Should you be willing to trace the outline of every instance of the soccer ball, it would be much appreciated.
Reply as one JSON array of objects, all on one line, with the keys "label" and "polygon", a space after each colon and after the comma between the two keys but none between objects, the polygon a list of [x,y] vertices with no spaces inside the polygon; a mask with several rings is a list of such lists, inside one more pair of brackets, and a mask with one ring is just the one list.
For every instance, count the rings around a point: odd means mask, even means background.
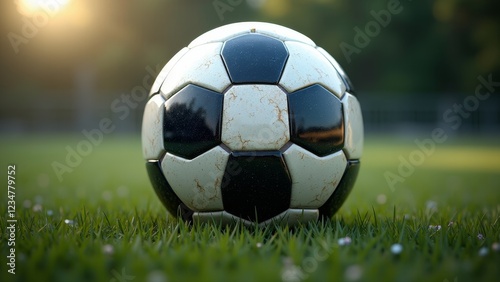
[{"label": "soccer ball", "polygon": [[257,223],[261,225],[276,222],[292,225],[332,216],[340,207],[352,189],[359,170],[363,144],[363,124],[360,106],[353,93],[350,81],[333,57],[307,37],[286,27],[263,22],[242,22],[219,27],[201,35],[180,51],[166,64],[153,84],[145,109],[142,127],[142,146],[148,174],[157,195],[172,215],[201,222],[213,221],[225,223],[240,221],[248,225]]}]

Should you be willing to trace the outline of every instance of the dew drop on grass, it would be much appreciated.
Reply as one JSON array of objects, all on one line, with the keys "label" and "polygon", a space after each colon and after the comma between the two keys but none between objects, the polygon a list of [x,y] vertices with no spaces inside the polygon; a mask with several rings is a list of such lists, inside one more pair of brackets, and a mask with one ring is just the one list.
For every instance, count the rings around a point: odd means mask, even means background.
[{"label": "dew drop on grass", "polygon": [[346,237],[338,239],[338,244],[341,246],[347,245],[351,244],[352,241],[350,237],[346,236]]},{"label": "dew drop on grass", "polygon": [[403,246],[400,244],[396,243],[391,246],[391,253],[397,255],[401,253],[403,249]]},{"label": "dew drop on grass", "polygon": [[482,247],[479,251],[479,256],[485,256],[487,255],[489,251],[487,247]]},{"label": "dew drop on grass", "polygon": [[65,219],[64,222],[66,224],[70,226],[73,226],[74,225],[74,221],[69,219]]},{"label": "dew drop on grass", "polygon": [[114,247],[112,245],[108,244],[107,244],[102,247],[102,249],[103,253],[107,255],[112,255],[114,252]]}]

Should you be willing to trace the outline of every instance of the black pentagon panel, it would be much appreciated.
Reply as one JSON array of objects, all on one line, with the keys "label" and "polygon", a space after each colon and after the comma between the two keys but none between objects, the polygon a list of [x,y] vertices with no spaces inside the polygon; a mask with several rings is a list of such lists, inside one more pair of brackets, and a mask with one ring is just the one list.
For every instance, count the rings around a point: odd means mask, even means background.
[{"label": "black pentagon panel", "polygon": [[320,217],[325,218],[331,218],[338,210],[342,205],[351,191],[353,187],[359,171],[360,163],[357,159],[356,161],[349,161],[345,172],[339,184],[328,200],[319,208]]},{"label": "black pentagon panel", "polygon": [[156,193],[160,200],[167,209],[172,215],[176,217],[180,217],[185,220],[191,221],[193,212],[183,203],[175,193],[166,179],[162,173],[160,165],[158,161],[150,161],[146,163],[146,167],[150,181]]},{"label": "black pentagon panel", "polygon": [[221,187],[224,210],[245,220],[262,222],[271,218],[283,212],[289,208],[291,197],[291,179],[286,167],[282,154],[278,151],[262,151],[258,152],[233,152],[230,156],[226,168]]},{"label": "black pentagon panel", "polygon": [[173,154],[184,158],[191,159],[216,146],[221,143],[221,127],[223,96],[222,94],[194,85],[188,85],[181,90],[165,102],[165,107],[163,127],[164,139],[164,147],[166,151]]},{"label": "black pentagon panel", "polygon": [[290,128],[291,141],[300,146],[319,156],[325,156],[343,149],[344,139],[344,126],[342,106],[341,102],[336,96],[320,85],[316,84],[289,94],[288,98],[289,106]]},{"label": "black pentagon panel", "polygon": [[288,52],[283,42],[265,35],[257,34],[252,33],[236,37],[225,42],[222,51],[222,57],[229,74],[231,80],[234,84],[251,83],[276,84],[280,78],[288,57]]}]

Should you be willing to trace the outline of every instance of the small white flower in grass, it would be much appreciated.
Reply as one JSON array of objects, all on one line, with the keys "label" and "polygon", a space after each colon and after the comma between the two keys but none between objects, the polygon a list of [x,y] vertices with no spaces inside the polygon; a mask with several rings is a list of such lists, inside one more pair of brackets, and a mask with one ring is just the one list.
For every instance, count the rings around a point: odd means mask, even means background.
[{"label": "small white flower in grass", "polygon": [[339,238],[338,240],[338,244],[341,246],[347,245],[351,244],[352,241],[350,237],[347,236],[343,238]]},{"label": "small white flower in grass", "polygon": [[480,240],[484,240],[485,238],[483,234],[479,233],[478,232],[477,238]]},{"label": "small white flower in grass", "polygon": [[488,253],[489,252],[487,247],[482,247],[479,251],[479,256],[486,256]]},{"label": "small white flower in grass", "polygon": [[401,244],[397,243],[392,245],[390,251],[391,249],[391,253],[395,255],[399,255],[402,251],[403,250],[403,246]]},{"label": "small white flower in grass", "polygon": [[65,219],[64,222],[66,224],[70,226],[73,226],[74,225],[74,221],[69,219]]},{"label": "small white flower in grass", "polygon": [[257,244],[256,242],[256,247],[259,248],[260,248],[264,245],[260,242],[258,242]]},{"label": "small white flower in grass", "polygon": [[379,194],[376,199],[377,203],[381,205],[385,204],[387,202],[387,198],[385,194]]},{"label": "small white flower in grass", "polygon": [[108,244],[107,244],[102,247],[102,249],[103,253],[107,255],[112,255],[114,252],[114,247],[112,245]]},{"label": "small white flower in grass", "polygon": [[41,204],[35,204],[32,209],[34,212],[39,212],[43,210],[41,209],[43,209]]},{"label": "small white flower in grass", "polygon": [[497,252],[500,251],[500,243],[496,242],[495,241],[492,245],[492,250]]},{"label": "small white flower in grass", "polygon": [[429,230],[436,231],[442,230],[441,229],[441,225],[429,225]]},{"label": "small white flower in grass", "polygon": [[359,280],[362,276],[363,270],[360,265],[351,265],[346,269],[344,274],[347,281],[355,281]]}]

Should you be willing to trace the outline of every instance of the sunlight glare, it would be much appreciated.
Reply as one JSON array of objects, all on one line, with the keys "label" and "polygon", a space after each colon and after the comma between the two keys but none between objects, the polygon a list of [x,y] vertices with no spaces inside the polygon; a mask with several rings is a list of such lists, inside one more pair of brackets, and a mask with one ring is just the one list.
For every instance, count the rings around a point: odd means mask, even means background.
[{"label": "sunlight glare", "polygon": [[18,10],[22,15],[27,16],[31,16],[38,12],[45,12],[52,15],[59,12],[63,9],[69,4],[70,0],[17,0]]}]

